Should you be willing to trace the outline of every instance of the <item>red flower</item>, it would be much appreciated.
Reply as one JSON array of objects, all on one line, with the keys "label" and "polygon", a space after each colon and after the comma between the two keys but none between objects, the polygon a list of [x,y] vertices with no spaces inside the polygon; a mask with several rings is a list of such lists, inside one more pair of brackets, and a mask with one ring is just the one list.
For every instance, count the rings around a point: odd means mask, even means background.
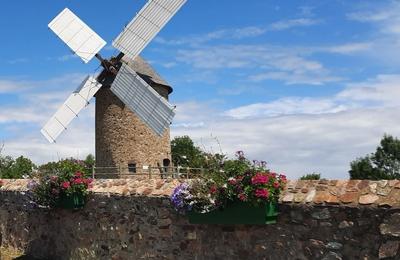
[{"label": "red flower", "polygon": [[70,186],[70,182],[66,181],[67,182],[63,182],[61,185],[63,189],[69,189],[71,185]]},{"label": "red flower", "polygon": [[242,194],[239,194],[238,198],[240,199],[238,200],[245,201],[247,200],[247,196],[245,194],[241,193]]},{"label": "red flower", "polygon": [[280,185],[279,182],[274,182],[273,185],[274,188],[277,189],[281,186]]},{"label": "red flower", "polygon": [[75,177],[79,178],[83,176],[83,174],[79,171],[78,170],[75,174]]},{"label": "red flower", "polygon": [[255,192],[255,196],[261,198],[267,198],[269,197],[269,193],[268,190],[264,189],[257,189]]},{"label": "red flower", "polygon": [[277,173],[273,172],[271,172],[270,175],[272,178],[276,178],[277,177]]},{"label": "red flower", "polygon": [[210,193],[213,194],[217,192],[217,188],[214,184],[210,189]]},{"label": "red flower", "polygon": [[253,185],[260,184],[264,184],[268,182],[269,181],[269,177],[266,175],[262,173],[257,173],[251,180]]}]

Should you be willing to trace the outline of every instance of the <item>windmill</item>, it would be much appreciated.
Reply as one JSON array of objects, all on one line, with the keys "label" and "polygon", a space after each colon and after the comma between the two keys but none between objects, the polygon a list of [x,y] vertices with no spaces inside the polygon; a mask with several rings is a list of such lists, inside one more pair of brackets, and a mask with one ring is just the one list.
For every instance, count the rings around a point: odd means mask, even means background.
[{"label": "windmill", "polygon": [[63,132],[84,107],[88,105],[91,98],[96,97],[96,166],[104,167],[115,166],[130,167],[134,173],[138,166],[155,165],[161,162],[164,166],[169,164],[170,158],[169,127],[175,114],[174,109],[167,99],[172,90],[139,54],[184,4],[187,0],[149,0],[111,44],[121,52],[117,56],[106,59],[101,56],[99,52],[107,43],[70,10],[66,8],[51,21],[48,26],[70,49],[86,63],[95,57],[99,60],[103,69],[101,73],[96,76],[87,76],[81,84],[67,99],[40,131],[50,143],[54,143],[59,135]]}]

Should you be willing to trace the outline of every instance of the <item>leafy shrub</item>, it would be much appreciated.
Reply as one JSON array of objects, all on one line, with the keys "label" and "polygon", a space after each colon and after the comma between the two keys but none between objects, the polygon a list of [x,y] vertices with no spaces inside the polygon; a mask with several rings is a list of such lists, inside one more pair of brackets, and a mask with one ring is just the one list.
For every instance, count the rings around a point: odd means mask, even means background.
[{"label": "leafy shrub", "polygon": [[63,159],[57,162],[50,162],[43,165],[39,166],[38,171],[40,176],[64,174],[77,172],[81,172],[86,176],[90,176],[92,172],[92,165],[91,165],[85,161],[72,158],[66,158],[68,159]]},{"label": "leafy shrub", "polygon": [[236,159],[227,161],[224,165],[224,171],[211,175],[206,178],[188,181],[178,186],[174,191],[171,197],[171,202],[177,211],[183,213],[190,211],[202,213],[208,212],[227,205],[230,201],[240,201],[250,203],[254,205],[262,205],[269,202],[276,202],[287,181],[285,175],[272,172],[266,168],[266,163],[255,161],[251,164],[241,151],[236,153]]},{"label": "leafy shrub", "polygon": [[66,172],[66,171],[56,175],[46,175],[40,178],[38,183],[33,179],[28,185],[29,190],[32,192],[34,201],[37,205],[42,207],[53,208],[58,206],[61,198],[67,196],[77,195],[85,197],[89,193],[88,189],[92,187],[92,179],[84,177],[83,173],[78,171],[74,173],[75,172]]},{"label": "leafy shrub", "polygon": [[320,180],[321,175],[318,173],[310,173],[312,174],[307,174],[302,176],[300,179],[301,180]]}]

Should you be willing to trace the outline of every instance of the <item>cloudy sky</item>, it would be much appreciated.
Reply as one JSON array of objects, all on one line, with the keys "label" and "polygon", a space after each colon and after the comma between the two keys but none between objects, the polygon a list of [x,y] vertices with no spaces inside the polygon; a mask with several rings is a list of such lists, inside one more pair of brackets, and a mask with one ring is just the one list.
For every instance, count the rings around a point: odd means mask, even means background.
[{"label": "cloudy sky", "polygon": [[[400,136],[399,98],[400,94],[400,1],[345,1],[317,0],[313,1],[227,0],[188,0],[188,2],[160,34],[144,51],[143,55],[174,88],[170,101],[177,106],[177,114],[172,127],[172,136],[189,135],[205,150],[217,152],[221,150],[229,155],[241,149],[252,159],[266,160],[273,170],[286,173],[290,178],[298,177],[306,173],[317,172],[328,178],[348,178],[349,162],[374,151],[384,133]],[[81,157],[94,152],[94,100],[59,138],[57,144],[49,144],[40,133],[40,128],[87,75],[96,73],[99,63],[95,60],[85,65],[69,51],[47,28],[48,22],[67,6],[109,43],[100,53],[106,57],[117,53],[109,44],[146,1],[140,0],[119,0],[117,4],[102,0],[82,0],[38,1],[21,0],[3,3],[0,19],[1,44],[0,53],[0,140],[5,146],[3,153],[14,156],[25,155],[40,163],[64,157]]]}]

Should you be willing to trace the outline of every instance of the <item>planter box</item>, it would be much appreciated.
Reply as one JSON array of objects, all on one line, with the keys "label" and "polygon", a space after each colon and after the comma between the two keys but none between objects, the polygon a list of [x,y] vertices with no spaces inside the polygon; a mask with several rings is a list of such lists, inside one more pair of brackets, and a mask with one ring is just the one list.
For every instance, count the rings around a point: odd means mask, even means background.
[{"label": "planter box", "polygon": [[57,207],[67,209],[78,209],[83,208],[86,203],[86,196],[85,196],[81,194],[73,194],[69,196],[65,195],[63,195],[61,196],[58,204]]},{"label": "planter box", "polygon": [[192,224],[222,224],[226,225],[239,224],[254,224],[259,225],[272,224],[276,223],[277,215],[277,207],[276,203],[268,203],[262,206],[256,207],[248,203],[240,202],[232,202],[223,209],[219,210],[215,210],[208,213],[201,213],[189,212],[188,214],[189,222]]}]

